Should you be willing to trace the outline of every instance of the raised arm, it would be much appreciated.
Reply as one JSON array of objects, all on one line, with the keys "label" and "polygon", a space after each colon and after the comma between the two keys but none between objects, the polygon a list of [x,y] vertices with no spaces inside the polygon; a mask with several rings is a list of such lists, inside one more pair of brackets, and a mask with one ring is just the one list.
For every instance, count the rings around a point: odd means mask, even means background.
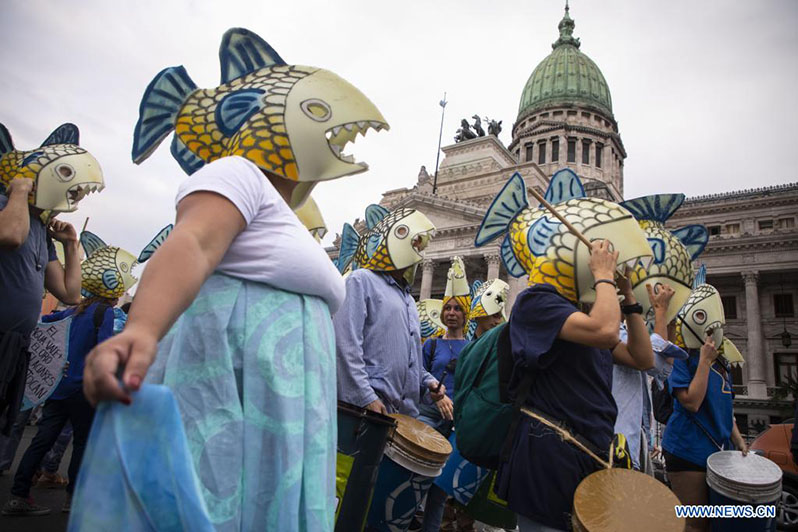
[{"label": "raised arm", "polygon": [[25,178],[18,178],[11,181],[6,192],[9,197],[5,207],[0,212],[0,247],[14,249],[20,247],[28,237],[30,226],[28,196],[33,186],[33,180]]},{"label": "raised arm", "polygon": [[[650,369],[654,366],[654,355],[649,334],[641,313],[631,313],[626,316],[627,336],[626,342],[619,342],[612,353],[614,362],[643,371]],[[624,297],[623,305],[633,305],[637,304],[632,288],[627,278],[621,278],[618,282],[620,292]]]},{"label": "raised arm", "polygon": [[698,411],[705,398],[708,383],[709,373],[711,367],[718,355],[716,348],[712,339],[708,337],[701,349],[699,363],[695,374],[690,383],[689,388],[674,388],[674,395],[686,410],[694,413]]},{"label": "raised arm", "polygon": [[[158,342],[193,300],[203,284],[219,263],[233,240],[246,226],[245,218],[232,202],[219,194],[201,191],[189,194],[178,205],[175,227],[169,237],[150,260],[140,282],[125,328],[121,333],[96,347],[88,356],[84,378],[84,389],[89,400],[95,405],[99,400],[115,399],[129,404],[128,390],[137,390],[156,354]],[[117,369],[121,364],[125,365],[123,380],[126,389],[120,388],[115,377]]]},{"label": "raised arm", "polygon": [[48,228],[48,234],[63,245],[65,258],[65,264],[63,268],[57,259],[48,262],[45,272],[45,287],[58,299],[67,305],[74,305],[80,302],[81,277],[79,247],[77,235],[73,226],[66,222],[53,220]]}]

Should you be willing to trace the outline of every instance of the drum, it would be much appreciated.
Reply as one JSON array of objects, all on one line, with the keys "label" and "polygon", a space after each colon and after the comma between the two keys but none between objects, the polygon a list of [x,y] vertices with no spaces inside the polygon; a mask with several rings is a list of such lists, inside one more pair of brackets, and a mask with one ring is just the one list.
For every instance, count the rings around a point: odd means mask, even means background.
[{"label": "drum", "polygon": [[453,448],[442,435],[424,423],[405,415],[390,414],[398,423],[392,439],[385,448],[385,456],[379,468],[377,480],[367,520],[369,530],[392,532],[406,531],[413,516],[435,478],[439,476]]},{"label": "drum", "polygon": [[455,432],[448,439],[453,450],[441,473],[433,483],[438,486],[462,505],[467,505],[479,488],[482,482],[490,473],[489,469],[477,466],[463,458],[457,449]]},{"label": "drum", "polygon": [[685,519],[676,517],[674,507],[680,503],[677,497],[663,484],[654,478],[643,473],[632,470],[614,468],[600,470],[589,475],[578,485],[574,497],[572,519],[573,530],[577,532],[602,532],[634,530],[644,530],[648,532],[682,532],[685,526]]},{"label": "drum", "polygon": [[336,467],[336,497],[335,528],[336,532],[355,532],[363,530],[379,467],[386,445],[396,426],[396,422],[393,418],[338,401],[338,439]]},{"label": "drum", "polygon": [[[763,505],[778,505],[781,497],[782,487],[782,470],[771,460],[752,453],[744,457],[740,451],[721,451],[713,454],[707,460],[706,481],[709,487],[709,504],[714,505],[749,505],[756,507]],[[712,520],[712,530],[723,532],[750,531],[774,531],[776,524],[775,513],[773,517],[747,518],[724,518]]]}]

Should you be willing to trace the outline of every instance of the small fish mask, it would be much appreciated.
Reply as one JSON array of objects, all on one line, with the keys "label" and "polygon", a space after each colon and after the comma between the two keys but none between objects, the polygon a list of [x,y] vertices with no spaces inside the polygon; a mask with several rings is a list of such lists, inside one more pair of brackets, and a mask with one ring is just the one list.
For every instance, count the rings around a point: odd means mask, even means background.
[{"label": "small fish mask", "polygon": [[431,337],[441,336],[445,333],[446,328],[442,322],[442,312],[443,304],[442,300],[432,299],[425,299],[420,301],[416,304],[420,322],[422,342]]},{"label": "small fish mask", "polygon": [[[573,302],[591,303],[595,301],[594,280],[588,265],[589,249],[544,207],[530,208],[527,198],[526,185],[519,173],[515,173],[499,193],[489,208],[475,239],[476,247],[482,246],[501,235],[507,233],[501,246],[501,256],[507,272],[516,277],[529,274],[529,284],[546,283],[553,285],[561,295]],[[603,199],[586,197],[581,181],[571,169],[563,169],[553,175],[545,195],[547,201],[590,241],[608,239],[619,253],[616,269],[621,272],[628,267],[633,267],[641,260],[650,260],[652,253],[642,230],[629,211],[617,204]]]},{"label": "small fish mask", "polygon": [[327,233],[327,228],[321,213],[315,201],[309,196],[303,205],[294,210],[301,223],[306,227],[317,242],[321,241]]},{"label": "small fish mask", "polygon": [[412,284],[417,264],[423,259],[421,254],[433,236],[435,228],[431,221],[422,213],[413,209],[399,208],[390,212],[382,206],[373,204],[366,208],[366,221],[367,231],[362,236],[349,224],[344,224],[341,240],[341,245],[337,265],[342,274],[350,265],[352,270],[362,268],[378,271],[396,271],[407,269],[406,281]]},{"label": "small fish mask", "polygon": [[132,271],[136,264],[145,262],[163,242],[174,227],[170,224],[160,231],[142,251],[138,258],[122,248],[108,245],[96,235],[88,231],[83,231],[79,237],[87,257],[81,264],[81,291],[84,297],[98,296],[108,299],[114,299],[122,296],[137,283],[138,279],[132,275]]},{"label": "small fish mask", "polygon": [[481,283],[476,289],[472,302],[469,317],[471,319],[493,315],[500,312],[506,321],[506,303],[509,292],[509,285],[505,282],[498,278]]},{"label": "small fish mask", "polygon": [[646,268],[645,261],[640,261],[628,276],[636,298],[644,308],[644,317],[650,330],[654,328],[654,311],[647,294],[646,284],[650,284],[656,294],[666,283],[675,291],[668,309],[667,322],[673,320],[692,292],[693,276],[692,261],[698,257],[708,242],[709,234],[703,225],[691,225],[672,231],[666,229],[664,224],[681,206],[685,198],[683,194],[662,194],[642,197],[620,203],[635,216],[644,232],[653,252],[653,259]]},{"label": "small fish mask", "polygon": [[678,312],[676,325],[677,345],[691,349],[699,349],[704,343],[707,336],[711,336],[718,350],[723,345],[725,320],[725,315],[720,294],[714,286],[706,283],[705,267],[703,265],[694,279],[695,287],[683,307]]},{"label": "small fish mask", "polygon": [[49,218],[51,214],[75,211],[80,200],[90,193],[101,191],[104,187],[103,175],[97,160],[88,152],[79,146],[79,131],[75,125],[68,123],[56,128],[38,149],[27,151],[15,151],[9,131],[0,123],[0,192],[4,192],[13,178],[19,177],[32,179],[35,183],[29,199],[29,204],[45,212],[44,219]]},{"label": "small fish mask", "polygon": [[298,182],[289,204],[294,208],[303,204],[316,183],[365,171],[368,166],[343,153],[346,143],[354,142],[358,133],[364,136],[369,129],[390,129],[382,114],[358,89],[331,72],[319,68],[287,64],[262,38],[247,30],[235,27],[225,32],[220,49],[222,85],[211,89],[198,89],[182,66],[168,68],[159,73],[146,90],[141,103],[139,120],[135,128],[132,158],[137,164],[146,159],[171,130],[176,130],[170,151],[189,175],[207,163],[226,156],[236,155],[246,158],[262,169],[289,180]]},{"label": "small fish mask", "polygon": [[447,273],[447,282],[443,299],[443,308],[447,305],[450,300],[454,299],[463,311],[464,319],[464,330],[468,329],[468,315],[471,305],[471,289],[468,283],[465,270],[465,266],[462,258],[456,256],[451,259],[451,265]]}]

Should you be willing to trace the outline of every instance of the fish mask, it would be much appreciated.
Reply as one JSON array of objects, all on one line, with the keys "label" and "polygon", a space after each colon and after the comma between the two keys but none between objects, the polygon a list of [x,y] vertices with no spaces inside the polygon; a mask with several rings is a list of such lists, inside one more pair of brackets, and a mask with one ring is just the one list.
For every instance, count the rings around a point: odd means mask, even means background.
[{"label": "fish mask", "polygon": [[466,317],[471,307],[471,289],[466,278],[465,267],[462,258],[456,256],[451,259],[451,265],[447,273],[447,282],[443,299],[443,307],[453,298],[462,309]]},{"label": "fish mask", "polygon": [[421,334],[422,342],[432,337],[442,336],[446,331],[446,326],[441,322],[443,304],[442,300],[432,299],[425,299],[416,303],[421,329]]},{"label": "fish mask", "polygon": [[[573,302],[591,303],[595,301],[594,279],[588,265],[589,249],[544,207],[530,208],[525,183],[517,171],[507,182],[488,209],[475,239],[475,246],[480,247],[506,232],[500,251],[505,268],[514,278],[529,274],[529,284],[549,283],[562,295]],[[544,198],[590,241],[608,239],[618,252],[617,269],[620,273],[626,268],[632,268],[641,260],[646,264],[653,260],[652,252],[640,227],[630,212],[616,203],[598,198],[588,198],[578,177],[569,169],[563,169],[553,175]]]},{"label": "fish mask", "polygon": [[289,203],[292,209],[304,203],[316,183],[365,171],[368,166],[343,153],[346,143],[354,142],[358,133],[364,136],[369,129],[390,129],[380,111],[355,87],[331,72],[319,68],[287,64],[262,38],[247,30],[233,27],[224,34],[220,49],[221,85],[211,89],[198,89],[182,66],[168,68],[160,72],[147,88],[142,100],[134,136],[132,159],[137,164],[145,160],[167,135],[174,130],[171,153],[189,175],[205,164],[222,157],[236,155],[248,159],[260,168],[285,179],[298,182]]},{"label": "fish mask", "polygon": [[45,222],[53,214],[75,211],[80,200],[90,193],[100,191],[104,188],[103,175],[97,160],[88,152],[79,146],[79,130],[74,124],[67,123],[57,127],[38,149],[27,151],[15,151],[9,131],[0,123],[0,192],[4,192],[12,180],[19,177],[32,179],[35,183],[29,199],[30,205],[44,211],[42,218]]},{"label": "fish mask", "polygon": [[83,231],[79,237],[87,258],[81,263],[81,292],[84,297],[91,297],[96,296],[108,299],[114,299],[122,296],[137,283],[138,279],[132,275],[132,270],[136,264],[145,262],[163,242],[174,227],[170,224],[159,232],[143,250],[137,258],[129,252],[116,246],[109,246],[96,235],[88,231]]},{"label": "fish mask", "polygon": [[481,317],[492,316],[500,311],[506,322],[506,303],[509,292],[509,285],[505,282],[498,278],[482,283],[478,281],[474,284],[479,283],[476,287],[475,294],[472,301],[469,317],[471,320]]},{"label": "fish mask", "polygon": [[412,284],[417,264],[422,260],[421,252],[426,248],[434,233],[435,228],[431,221],[422,213],[413,209],[399,208],[390,212],[382,206],[373,204],[366,208],[366,224],[367,230],[362,236],[348,223],[344,224],[337,267],[342,274],[351,264],[351,269],[363,268],[375,271],[395,271],[407,269],[406,281]]},{"label": "fish mask", "polygon": [[320,243],[326,234],[327,228],[318,206],[312,197],[308,197],[307,201],[301,206],[294,211],[300,221],[309,231],[316,241]]},{"label": "fish mask", "polygon": [[631,199],[620,204],[632,213],[645,233],[653,253],[653,260],[647,269],[640,262],[630,273],[629,278],[635,297],[644,307],[644,317],[650,330],[654,328],[654,310],[649,301],[646,284],[651,284],[654,293],[658,293],[662,285],[667,284],[675,291],[669,306],[667,316],[668,323],[673,320],[690,295],[694,278],[691,262],[699,256],[707,244],[709,237],[707,229],[702,225],[691,225],[672,231],[666,229],[664,224],[682,204],[685,198],[684,194],[662,194]]}]

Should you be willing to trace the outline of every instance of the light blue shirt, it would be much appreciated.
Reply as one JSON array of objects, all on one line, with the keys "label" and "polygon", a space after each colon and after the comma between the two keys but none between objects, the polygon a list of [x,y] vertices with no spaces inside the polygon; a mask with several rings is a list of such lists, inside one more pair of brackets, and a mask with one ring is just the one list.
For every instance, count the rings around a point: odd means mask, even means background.
[{"label": "light blue shirt", "polygon": [[379,398],[389,411],[417,417],[422,388],[436,379],[423,368],[419,320],[415,302],[411,296],[409,287],[400,284],[388,274],[358,268],[346,278],[346,297],[343,304],[334,315],[333,322],[336,339],[338,399],[360,407],[365,406]]}]

